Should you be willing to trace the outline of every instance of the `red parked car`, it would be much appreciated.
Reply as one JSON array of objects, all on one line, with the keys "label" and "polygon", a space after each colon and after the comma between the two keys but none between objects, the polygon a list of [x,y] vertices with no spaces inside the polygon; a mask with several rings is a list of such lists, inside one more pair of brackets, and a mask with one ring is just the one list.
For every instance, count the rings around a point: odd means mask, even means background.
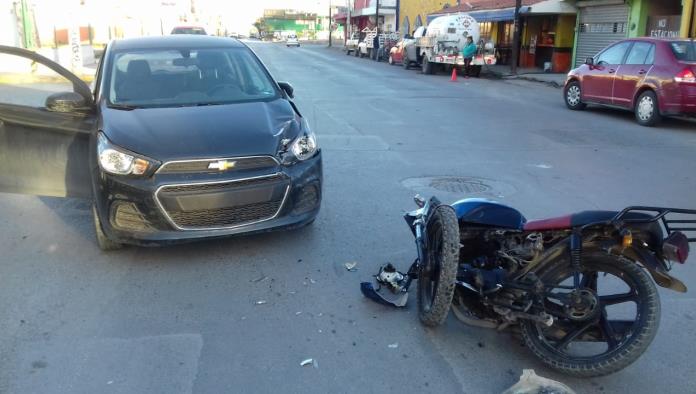
[{"label": "red parked car", "polygon": [[585,108],[587,104],[597,104],[633,110],[639,125],[652,126],[658,123],[663,116],[696,116],[696,44],[693,40],[681,39],[668,39],[638,38],[620,41],[608,47],[593,58],[587,58],[585,64],[569,72],[564,91],[566,106],[572,110],[580,110]]}]

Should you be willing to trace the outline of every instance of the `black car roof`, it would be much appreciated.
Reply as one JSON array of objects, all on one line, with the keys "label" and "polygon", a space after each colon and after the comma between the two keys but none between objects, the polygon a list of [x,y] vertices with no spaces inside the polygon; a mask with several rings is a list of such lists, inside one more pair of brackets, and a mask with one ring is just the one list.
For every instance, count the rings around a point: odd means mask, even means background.
[{"label": "black car roof", "polygon": [[112,50],[136,50],[147,49],[170,48],[176,49],[197,48],[243,47],[242,43],[235,39],[224,37],[219,37],[200,35],[179,34],[179,35],[160,36],[133,38],[116,40],[111,43]]}]

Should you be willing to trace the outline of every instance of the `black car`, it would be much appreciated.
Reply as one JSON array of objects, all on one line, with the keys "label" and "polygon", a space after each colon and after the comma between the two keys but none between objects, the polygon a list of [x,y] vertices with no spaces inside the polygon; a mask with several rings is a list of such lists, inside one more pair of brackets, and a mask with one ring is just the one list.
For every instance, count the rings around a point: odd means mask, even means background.
[{"label": "black car", "polygon": [[[93,93],[83,81],[60,66],[32,52],[12,47],[0,46],[0,56],[21,58],[52,70],[72,82],[72,92],[49,93],[40,105],[17,104],[0,96],[0,191],[48,196],[80,197],[93,199],[93,213],[98,243],[102,249],[112,249],[124,244],[148,244],[297,227],[312,223],[319,211],[322,193],[322,160],[315,136],[293,102],[293,89],[288,83],[276,82],[250,48],[234,39],[183,35],[113,41],[106,50],[98,68]],[[21,87],[12,88],[20,97]]]}]

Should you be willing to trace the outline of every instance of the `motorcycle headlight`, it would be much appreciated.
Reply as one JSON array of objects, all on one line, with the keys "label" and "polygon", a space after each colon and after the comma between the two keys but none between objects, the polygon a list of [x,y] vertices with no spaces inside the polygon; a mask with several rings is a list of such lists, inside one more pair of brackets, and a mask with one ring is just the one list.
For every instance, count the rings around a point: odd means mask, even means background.
[{"label": "motorcycle headlight", "polygon": [[99,133],[97,146],[98,152],[98,161],[101,169],[108,173],[118,175],[142,175],[148,172],[148,170],[154,167],[154,162],[144,158],[136,156],[122,149],[117,147],[110,142],[103,133]]},{"label": "motorcycle headlight", "polygon": [[302,134],[292,142],[289,150],[298,160],[303,161],[313,157],[317,151],[318,147],[315,134],[310,129],[306,121],[303,120],[302,125]]}]

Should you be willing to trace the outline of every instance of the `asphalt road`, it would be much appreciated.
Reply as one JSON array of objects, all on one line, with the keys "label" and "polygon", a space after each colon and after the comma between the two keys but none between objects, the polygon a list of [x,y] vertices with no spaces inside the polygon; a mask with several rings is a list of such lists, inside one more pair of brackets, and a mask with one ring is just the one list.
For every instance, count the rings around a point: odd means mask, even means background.
[{"label": "asphalt road", "polygon": [[[694,393],[692,358],[696,351],[696,300],[693,295],[661,291],[663,309],[660,331],[652,346],[638,362],[616,375],[595,379],[570,379],[546,369],[511,335],[463,326],[452,317],[440,329],[425,329],[417,320],[414,296],[406,310],[391,310],[364,300],[359,291],[359,281],[369,279],[379,265],[390,261],[405,270],[414,258],[413,240],[401,214],[413,208],[413,194],[435,194],[447,202],[472,195],[495,198],[521,209],[530,219],[588,209],[619,209],[632,204],[661,205],[696,208],[696,128],[693,123],[670,119],[658,128],[638,127],[629,114],[599,108],[575,113],[565,109],[558,90],[535,83],[470,79],[452,83],[446,75],[427,76],[318,47],[285,48],[276,44],[251,44],[278,80],[290,81],[295,87],[297,102],[318,135],[325,157],[324,205],[315,225],[302,230],[159,248],[131,248],[103,255],[95,245],[88,202],[0,194],[0,392],[32,393],[411,392],[497,393],[515,383],[524,368],[534,368],[540,375],[561,380],[579,392]],[[696,287],[696,258],[672,271],[690,286]],[[299,366],[307,357],[317,360],[317,368]],[[342,264],[358,261],[358,272],[348,272]],[[434,188],[431,177],[448,177]]]}]

